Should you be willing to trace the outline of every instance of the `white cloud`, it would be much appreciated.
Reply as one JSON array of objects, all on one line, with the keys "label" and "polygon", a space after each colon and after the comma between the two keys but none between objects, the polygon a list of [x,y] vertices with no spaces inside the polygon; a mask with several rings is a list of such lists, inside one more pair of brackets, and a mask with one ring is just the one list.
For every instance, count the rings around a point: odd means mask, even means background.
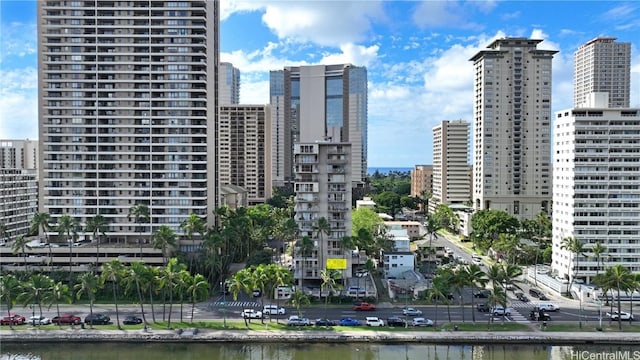
[{"label": "white cloud", "polygon": [[325,54],[319,62],[321,64],[337,64],[350,63],[357,66],[368,66],[377,60],[379,47],[378,45],[373,45],[368,47],[351,43],[349,44],[345,44],[340,46],[341,53],[331,54]]},{"label": "white cloud", "polygon": [[1,30],[2,36],[0,36],[0,63],[5,63],[12,58],[18,58],[18,61],[24,61],[23,58],[31,57],[36,54],[37,48],[37,27],[35,23],[10,22],[11,23],[2,23]]},{"label": "white cloud", "polygon": [[25,138],[38,139],[38,127],[37,76],[37,70],[28,66],[27,68],[4,71],[0,71],[0,110],[0,138],[20,139]]}]

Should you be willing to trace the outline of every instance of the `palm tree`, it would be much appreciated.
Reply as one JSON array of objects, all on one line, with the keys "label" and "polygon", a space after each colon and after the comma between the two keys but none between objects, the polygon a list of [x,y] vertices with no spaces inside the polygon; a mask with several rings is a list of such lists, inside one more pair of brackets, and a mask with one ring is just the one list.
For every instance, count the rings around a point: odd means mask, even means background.
[{"label": "palm tree", "polygon": [[42,303],[43,299],[46,295],[45,294],[50,291],[54,283],[48,276],[41,274],[34,274],[24,283],[22,285],[22,292],[18,296],[18,301],[22,302],[26,306],[32,304],[34,311],[36,306],[38,306],[40,316],[42,316]]},{"label": "palm tree", "polygon": [[464,306],[464,302],[462,294],[465,287],[471,285],[469,281],[469,276],[467,272],[467,268],[462,266],[457,272],[453,273],[451,277],[450,286],[457,292],[459,299],[459,304],[461,309],[462,319],[463,324],[465,321]]},{"label": "palm tree", "polygon": [[[22,290],[22,285],[18,279],[14,275],[10,274],[6,274],[0,277],[0,297],[2,304],[6,305],[7,309],[7,315],[11,315],[11,310],[15,304],[17,298],[19,294]],[[9,322],[10,328],[13,329],[13,325],[12,322]]]},{"label": "palm tree", "polygon": [[[81,275],[78,278],[79,283],[74,286],[74,288],[76,291],[76,298],[80,300],[84,294],[89,299],[90,310],[90,317],[93,317],[93,305],[95,301],[96,293],[100,286],[98,276],[90,272],[86,272]],[[94,323],[90,322],[90,327],[93,328],[93,324]]]},{"label": "palm tree", "polygon": [[[342,251],[344,255],[346,265],[349,262],[348,257],[350,257],[355,245],[355,239],[349,236],[345,236],[343,237],[342,237],[339,243],[340,248]],[[347,286],[346,281],[347,276],[344,274],[344,270],[342,270],[342,276],[343,286]],[[347,266],[347,270],[351,271],[351,267]]]},{"label": "palm tree", "polygon": [[324,239],[324,235],[329,236],[331,229],[330,225],[328,221],[325,217],[320,217],[318,220],[317,225],[314,226],[313,229],[315,233],[316,238],[318,239],[320,243],[323,243]]},{"label": "palm tree", "polygon": [[178,272],[176,279],[176,283],[175,287],[176,289],[176,293],[180,300],[180,322],[183,322],[183,318],[184,310],[183,312],[184,305],[184,301],[185,295],[188,295],[187,290],[193,281],[193,278],[190,273],[186,269],[186,265],[181,268],[183,269]]},{"label": "palm tree", "polygon": [[[629,269],[621,265],[617,264],[612,267],[607,268],[602,276],[597,281],[603,289],[616,289],[617,293],[617,310],[619,314],[621,311],[621,297],[620,295],[621,291],[626,291],[631,289],[634,278]],[[622,330],[622,317],[618,315],[619,330]]]},{"label": "palm tree", "polygon": [[193,324],[195,306],[196,302],[206,299],[208,295],[209,291],[209,284],[204,276],[200,274],[196,274],[193,279],[187,290],[189,294],[190,298],[192,302],[191,317],[191,321]]},{"label": "palm tree", "polygon": [[142,258],[142,245],[143,243],[142,238],[142,233],[145,231],[144,226],[139,224],[146,224],[150,223],[150,211],[146,204],[138,203],[129,209],[128,217],[129,219],[133,218],[135,223],[139,225],[137,226],[139,234],[138,243],[139,243],[140,249],[139,257]]},{"label": "palm tree", "polygon": [[58,223],[56,228],[58,232],[60,237],[66,236],[67,240],[67,244],[69,247],[69,267],[68,282],[70,288],[72,285],[72,274],[73,252],[73,238],[77,233],[78,224],[79,224],[77,220],[66,214],[58,218]]},{"label": "palm tree", "polygon": [[[64,284],[61,282],[57,282],[52,285],[50,295],[50,299],[48,294],[48,300],[50,300],[50,303],[55,302],[56,304],[56,311],[58,318],[60,315],[60,309],[59,305],[61,302],[70,303],[72,302],[72,295],[68,286],[68,285]],[[57,326],[62,326],[59,322]]]},{"label": "palm tree", "polygon": [[29,269],[27,267],[27,249],[31,249],[30,248],[27,244],[30,242],[22,236],[19,236],[15,241],[12,247],[13,254],[16,255],[19,253],[22,255],[24,262],[25,269]]},{"label": "palm tree", "polygon": [[330,270],[324,269],[320,271],[321,287],[321,291],[324,292],[326,291],[325,298],[325,317],[327,317],[326,315],[328,303],[328,300],[330,296],[336,288],[337,284],[336,283],[336,279],[340,277],[336,270]]},{"label": "palm tree", "polygon": [[0,244],[5,244],[9,242],[10,241],[10,237],[7,225],[3,223],[0,223]]},{"label": "palm tree", "polygon": [[[438,313],[438,305],[441,300],[447,301],[447,295],[449,290],[449,286],[445,279],[436,275],[433,280],[432,286],[428,293],[428,300],[435,303],[434,327],[437,327]],[[407,323],[404,324],[407,326]]]},{"label": "palm tree", "polygon": [[[230,279],[229,287],[229,291],[232,295],[234,301],[237,301],[238,296],[240,292],[244,292],[247,294],[251,294],[253,287],[253,281],[252,274],[246,268],[234,274]],[[243,316],[245,323],[245,325],[248,329],[250,320]]]},{"label": "palm tree", "polygon": [[105,285],[106,281],[110,281],[112,286],[112,292],[115,306],[116,314],[117,327],[121,330],[122,328],[119,319],[119,312],[117,299],[117,295],[118,283],[122,280],[126,270],[124,266],[119,259],[114,259],[109,262],[102,265],[102,272],[100,280],[100,284],[103,286]]},{"label": "palm tree", "polygon": [[109,223],[110,223],[108,219],[99,214],[97,214],[88,220],[86,226],[86,231],[93,233],[93,237],[96,241],[96,263],[94,268],[99,267],[99,259],[100,235],[105,235],[106,231],[108,231]]},{"label": "palm tree", "polygon": [[[477,264],[470,264],[466,266],[465,271],[467,278],[468,282],[471,286],[474,293],[481,288],[484,289],[488,281],[484,272]],[[475,324],[476,319],[475,316],[475,311],[474,296],[471,297],[472,315],[472,320]]]},{"label": "palm tree", "polygon": [[130,292],[134,286],[135,288],[140,306],[144,325],[146,330],[147,324],[144,307],[144,300],[143,293],[150,285],[150,273],[147,266],[141,261],[133,261],[126,270],[126,275],[124,278],[126,286],[125,291]]},{"label": "palm tree", "polygon": [[[160,273],[161,269],[158,267],[153,267],[150,266],[146,267],[148,274],[146,274],[147,286],[151,308],[152,320],[155,324],[156,323],[154,303],[154,297],[153,295],[158,293],[161,287],[160,280]],[[164,318],[164,311],[163,316]]]},{"label": "palm tree", "polygon": [[596,242],[594,246],[592,247],[591,252],[592,253],[591,258],[595,259],[597,264],[596,271],[596,278],[599,274],[600,266],[600,261],[602,258],[604,254],[605,256],[608,250],[607,247],[603,245],[602,245],[600,241]]},{"label": "palm tree", "polygon": [[300,281],[300,289],[304,291],[303,284],[303,280],[305,276],[305,269],[304,269],[307,258],[311,254],[315,247],[313,241],[307,236],[305,236],[297,242],[296,246],[299,248],[298,253],[302,258],[301,270]]},{"label": "palm tree", "polygon": [[[489,302],[494,309],[498,303],[502,300],[498,292],[500,292],[506,296],[506,294],[503,290],[504,276],[504,272],[502,267],[498,264],[492,264],[489,268],[486,274],[488,280],[491,284],[493,289],[493,293],[489,298]],[[489,322],[492,322],[494,316],[490,316]]]},{"label": "palm tree", "polygon": [[170,247],[175,247],[177,237],[175,232],[171,228],[166,225],[161,225],[152,235],[152,241],[154,249],[160,249],[162,252],[163,258],[163,262],[166,266],[167,263],[168,251]]},{"label": "palm tree", "polygon": [[174,295],[174,291],[178,284],[178,279],[180,271],[184,270],[184,265],[179,263],[177,258],[171,258],[161,272],[160,282],[163,290],[169,290],[169,307],[167,329],[171,329],[171,319],[173,303]]},{"label": "palm tree", "polygon": [[29,232],[31,234],[37,234],[41,229],[43,234],[44,233],[47,244],[49,248],[49,257],[48,262],[51,263],[52,259],[52,250],[50,244],[48,232],[50,228],[51,219],[49,214],[47,213],[36,212],[33,217],[31,222],[31,226]]},{"label": "palm tree", "polygon": [[[568,274],[570,281],[567,290],[572,297],[571,291],[573,283],[578,274],[579,268],[579,256],[584,256],[584,246],[581,241],[574,237],[565,237],[561,242],[560,247],[562,250],[566,250],[570,252],[570,260],[568,263]],[[576,262],[575,271],[571,272],[571,266],[572,268],[574,257]]]},{"label": "palm tree", "polygon": [[292,306],[293,305],[296,309],[297,313],[299,317],[302,316],[301,309],[302,307],[310,304],[310,301],[308,296],[303,291],[297,290],[292,295],[291,299],[289,300]]},{"label": "palm tree", "polygon": [[195,252],[195,240],[193,234],[198,233],[202,239],[202,237],[205,232],[206,226],[202,218],[195,214],[196,213],[191,213],[189,217],[182,222],[181,227],[183,232],[192,243],[193,248],[191,256],[189,256],[189,269],[192,270],[193,266],[193,260]]},{"label": "palm tree", "polygon": [[[291,273],[287,268],[271,264],[266,266],[267,270],[268,282],[270,287],[267,293],[270,297],[274,297],[275,293],[275,289],[281,286],[288,285],[292,284],[292,277]],[[280,296],[277,300],[277,305],[280,306]],[[276,322],[279,323],[279,318],[276,316]]]}]

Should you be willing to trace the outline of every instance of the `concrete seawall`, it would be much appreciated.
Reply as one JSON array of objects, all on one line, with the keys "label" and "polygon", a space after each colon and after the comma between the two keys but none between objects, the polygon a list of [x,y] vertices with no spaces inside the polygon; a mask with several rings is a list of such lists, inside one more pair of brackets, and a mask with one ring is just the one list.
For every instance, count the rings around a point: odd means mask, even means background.
[{"label": "concrete seawall", "polygon": [[574,345],[583,344],[621,344],[640,346],[640,333],[613,333],[591,332],[577,333],[547,332],[432,332],[342,331],[338,332],[324,331],[234,330],[230,331],[185,329],[181,331],[163,330],[156,330],[145,332],[141,330],[114,330],[67,329],[63,330],[0,330],[1,342],[112,342],[202,342],[215,342],[314,343],[382,343],[395,344],[400,343],[465,344],[485,344],[489,343],[520,344]]}]

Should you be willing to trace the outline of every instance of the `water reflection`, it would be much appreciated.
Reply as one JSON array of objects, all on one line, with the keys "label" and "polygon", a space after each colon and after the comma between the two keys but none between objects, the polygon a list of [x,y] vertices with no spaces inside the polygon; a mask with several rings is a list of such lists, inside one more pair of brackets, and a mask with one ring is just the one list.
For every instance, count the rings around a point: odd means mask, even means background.
[{"label": "water reflection", "polygon": [[640,346],[563,346],[502,344],[480,345],[441,345],[419,344],[391,345],[363,343],[359,344],[246,344],[210,343],[145,343],[141,344],[119,343],[65,343],[63,344],[2,344],[0,360],[134,360],[176,360],[309,360],[394,360],[398,359],[415,360],[531,360],[556,359],[560,360],[589,359],[590,354],[600,354],[600,358],[613,358],[609,354],[626,355],[628,359],[640,358]]}]

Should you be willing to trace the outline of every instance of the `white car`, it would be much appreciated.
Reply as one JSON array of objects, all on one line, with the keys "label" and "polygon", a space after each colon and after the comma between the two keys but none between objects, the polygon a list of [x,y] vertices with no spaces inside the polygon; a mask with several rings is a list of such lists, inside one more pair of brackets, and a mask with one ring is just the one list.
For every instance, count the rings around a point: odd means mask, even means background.
[{"label": "white car", "polygon": [[254,310],[255,309],[244,309],[242,312],[242,317],[246,319],[246,318],[253,319],[261,319],[262,317],[262,312]]},{"label": "white car", "polygon": [[287,322],[287,326],[310,326],[311,324],[310,320],[308,318],[300,317],[293,315],[291,316],[290,316]]},{"label": "white car", "polygon": [[384,326],[384,322],[383,320],[378,318],[379,317],[366,317],[366,322],[365,320],[366,326],[375,327],[380,327]]},{"label": "white car", "polygon": [[506,310],[503,306],[499,305],[494,308],[491,309],[491,314],[492,312],[493,316],[511,316],[512,311],[511,308],[506,308]]},{"label": "white car", "polygon": [[433,325],[433,321],[429,319],[426,319],[421,317],[417,317],[413,319],[411,325],[415,327],[432,327]]},{"label": "white car", "polygon": [[46,325],[51,324],[51,319],[43,316],[33,316],[29,318],[28,323],[28,324],[39,325]]},{"label": "white car", "polygon": [[410,316],[417,316],[422,315],[422,311],[421,310],[409,307],[403,309],[403,315]]},{"label": "white car", "polygon": [[282,307],[278,307],[277,305],[264,305],[263,310],[263,314],[274,315],[282,315],[286,314],[286,309]]},{"label": "white car", "polygon": [[615,312],[607,313],[605,315],[613,320],[619,320],[617,319],[626,320],[634,320],[634,315],[626,312],[622,312],[618,313],[618,311],[613,311]]}]

